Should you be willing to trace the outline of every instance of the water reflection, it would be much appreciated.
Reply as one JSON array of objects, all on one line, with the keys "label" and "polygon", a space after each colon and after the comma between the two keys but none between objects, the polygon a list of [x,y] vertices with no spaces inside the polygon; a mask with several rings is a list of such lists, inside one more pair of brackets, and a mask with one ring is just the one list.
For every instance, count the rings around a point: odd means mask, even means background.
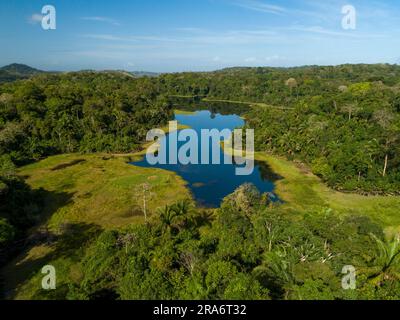
[{"label": "water reflection", "polygon": [[[281,177],[273,173],[269,166],[263,162],[255,162],[255,168],[252,174],[248,176],[240,176],[236,175],[237,164],[225,164],[223,160],[226,155],[220,147],[221,164],[217,165],[210,164],[188,165],[177,164],[157,165],[153,166],[148,163],[145,158],[138,162],[132,163],[137,166],[159,168],[175,172],[188,182],[188,186],[199,206],[210,207],[218,207],[223,199],[241,185],[245,183],[252,183],[262,192],[271,193],[273,202],[278,200],[273,194],[275,187],[274,182]],[[202,110],[192,114],[176,115],[176,120],[181,124],[190,126],[193,129],[200,135],[201,129],[216,129],[220,130],[227,129],[233,130],[244,125],[244,120],[236,114],[227,114],[226,108],[224,114]],[[168,148],[168,138],[160,144],[164,148]],[[178,151],[180,146],[178,145]]]}]

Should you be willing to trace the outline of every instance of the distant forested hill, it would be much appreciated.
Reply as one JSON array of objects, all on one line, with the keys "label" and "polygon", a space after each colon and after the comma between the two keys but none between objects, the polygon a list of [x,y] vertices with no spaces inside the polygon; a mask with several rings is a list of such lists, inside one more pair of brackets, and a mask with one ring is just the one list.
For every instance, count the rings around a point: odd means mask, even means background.
[{"label": "distant forested hill", "polygon": [[25,79],[37,74],[44,73],[44,71],[38,70],[23,64],[11,64],[0,68],[0,83],[7,82],[15,81],[16,80]]},{"label": "distant forested hill", "polygon": [[23,64],[18,64],[14,63],[3,67],[0,69],[9,73],[24,76],[29,76],[34,75],[39,73],[43,73],[44,71],[39,70]]}]

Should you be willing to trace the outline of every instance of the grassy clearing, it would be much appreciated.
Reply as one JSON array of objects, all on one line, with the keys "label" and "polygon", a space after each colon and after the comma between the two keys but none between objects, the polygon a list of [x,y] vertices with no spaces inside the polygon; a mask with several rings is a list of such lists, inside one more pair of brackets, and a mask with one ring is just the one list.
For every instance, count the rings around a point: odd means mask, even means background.
[{"label": "grassy clearing", "polygon": [[[145,156],[148,150],[155,143],[154,141],[152,142],[147,142],[142,144],[142,150],[138,152],[131,153],[115,154],[111,155],[114,157],[121,158],[130,158],[132,162],[133,161],[140,160],[141,157]],[[165,126],[158,128],[163,131],[166,135],[174,131],[171,131],[169,125],[165,125]],[[189,126],[178,123],[177,129],[178,131],[191,128]],[[181,111],[175,110],[175,114],[184,114],[185,112],[186,111]]]},{"label": "grassy clearing", "polygon": [[[63,155],[49,158],[40,162],[25,167],[20,170],[21,175],[27,177],[27,183],[35,189],[42,188],[48,192],[47,204],[45,215],[48,219],[49,228],[57,228],[62,223],[66,222],[81,223],[93,223],[105,228],[111,228],[123,226],[130,223],[142,222],[143,218],[142,210],[143,192],[143,183],[149,184],[151,194],[148,205],[149,211],[154,211],[159,207],[171,202],[171,199],[181,199],[190,196],[185,187],[186,182],[173,173],[160,170],[135,167],[126,163],[126,158],[117,158],[106,155]],[[57,168],[63,165],[65,168]],[[74,164],[77,160],[81,161]]]},{"label": "grassy clearing", "polygon": [[[328,187],[323,181],[313,174],[310,169],[303,164],[289,161],[280,157],[270,155],[263,152],[256,152],[248,155],[256,160],[266,162],[271,168],[273,172],[283,178],[275,182],[276,186],[275,192],[284,202],[283,207],[301,213],[311,213],[324,207],[332,209],[341,214],[367,215],[384,228],[387,235],[391,236],[400,232],[400,197],[396,196],[364,196],[353,193],[345,193],[336,191]],[[237,151],[221,143],[221,146],[227,154],[242,156],[241,151]]]},{"label": "grassy clearing", "polygon": [[382,196],[366,196],[350,193],[344,193],[338,192],[329,188],[317,177],[310,172],[305,166],[262,153],[256,153],[256,159],[262,161],[266,161],[271,167],[273,171],[283,177],[284,179],[277,181],[276,193],[285,202],[284,206],[302,212],[312,211],[317,208],[325,207],[333,209],[339,213],[348,214],[366,215],[371,217],[375,221],[383,226],[387,234],[390,235],[400,231],[400,197]]},{"label": "grassy clearing", "polygon": [[[163,206],[191,196],[186,186],[186,182],[174,173],[155,169],[140,168],[127,164],[129,158],[106,155],[78,155],[74,154],[55,156],[20,169],[19,174],[25,177],[28,184],[35,189],[43,188],[45,195],[45,207],[42,217],[41,230],[45,225],[52,234],[57,235],[57,240],[52,243],[39,244],[26,250],[3,269],[2,275],[5,280],[5,291],[7,296],[17,299],[31,299],[40,293],[41,269],[44,265],[51,264],[55,266],[58,271],[58,282],[61,287],[66,279],[74,276],[79,281],[79,272],[76,265],[83,254],[84,244],[88,241],[100,230],[118,228],[135,223],[144,223],[143,206],[143,183],[150,185],[150,194],[147,194],[147,207],[150,215]],[[40,226],[31,231],[33,235]]]},{"label": "grassy clearing", "polygon": [[207,102],[229,103],[234,104],[238,104],[247,105],[253,108],[255,107],[258,108],[266,108],[273,109],[286,110],[290,110],[294,108],[279,106],[275,106],[264,103],[256,102],[237,101],[233,100],[227,100],[208,98],[203,98],[202,101]]},{"label": "grassy clearing", "polygon": [[177,110],[174,110],[175,115],[192,115],[196,114],[196,112],[188,111],[181,110],[175,109]]}]

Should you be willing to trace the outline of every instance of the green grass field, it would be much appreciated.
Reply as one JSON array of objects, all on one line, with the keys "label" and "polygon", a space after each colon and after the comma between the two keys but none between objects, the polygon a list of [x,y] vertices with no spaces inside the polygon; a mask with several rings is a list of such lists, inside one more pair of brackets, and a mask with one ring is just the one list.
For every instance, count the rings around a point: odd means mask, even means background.
[{"label": "green grass field", "polygon": [[188,111],[181,110],[175,109],[177,110],[174,110],[175,115],[192,115],[196,114],[196,112]]},{"label": "green grass field", "polygon": [[[60,283],[74,271],[74,264],[83,255],[82,248],[96,230],[119,228],[135,223],[144,223],[143,202],[143,185],[147,183],[150,192],[146,192],[148,215],[154,214],[158,208],[181,199],[190,198],[190,193],[185,186],[186,182],[174,173],[161,170],[136,167],[127,163],[129,159],[125,157],[113,157],[109,155],[62,155],[52,157],[20,169],[19,174],[25,177],[28,184],[34,189],[45,189],[45,206],[40,225],[32,230],[32,235],[45,225],[52,233],[60,234],[62,229],[69,224],[74,230],[73,235],[60,250],[60,240],[50,245],[39,245],[28,249],[6,266],[2,272],[5,279],[5,289],[9,296],[19,299],[31,298],[40,286],[40,276],[38,272],[45,264],[53,264],[59,270],[66,270],[59,279]],[[33,276],[32,281],[28,281]]]},{"label": "green grass field", "polygon": [[104,228],[113,228],[143,221],[143,183],[150,186],[147,193],[149,211],[153,212],[158,208],[179,199],[191,197],[185,186],[185,182],[178,176],[171,172],[154,169],[140,168],[127,163],[128,159],[123,157],[116,157],[105,155],[63,155],[49,158],[35,164],[20,169],[20,175],[27,177],[27,183],[34,189],[42,188],[49,192],[46,209],[44,216],[48,218],[47,222],[50,228],[58,228],[60,224],[66,221],[74,223],[94,223]]}]

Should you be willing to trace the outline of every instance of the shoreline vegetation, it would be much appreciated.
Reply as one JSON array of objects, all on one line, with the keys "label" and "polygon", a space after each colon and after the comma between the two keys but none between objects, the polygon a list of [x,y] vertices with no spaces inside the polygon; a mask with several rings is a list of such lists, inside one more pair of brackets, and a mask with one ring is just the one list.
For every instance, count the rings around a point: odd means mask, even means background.
[{"label": "shoreline vegetation", "polygon": [[[215,98],[208,98],[205,96],[195,96],[175,95],[169,95],[170,98],[174,98],[193,99],[199,102],[218,103],[223,103],[249,106],[253,108],[257,107],[284,110],[292,110],[295,108],[290,107],[276,106],[264,103],[258,102],[238,101],[234,100],[230,100]],[[182,114],[192,114],[190,113],[192,112],[188,111],[176,110]]]},{"label": "shoreline vegetation", "polygon": [[[261,161],[267,163],[274,173],[283,177],[275,182],[276,188],[274,192],[284,201],[283,207],[304,213],[318,207],[324,207],[335,210],[340,213],[347,214],[350,212],[368,216],[384,227],[386,233],[389,237],[394,235],[400,231],[400,215],[398,214],[400,206],[400,196],[388,195],[363,195],[353,192],[343,192],[335,190],[326,185],[323,181],[312,173],[309,167],[298,161],[290,161],[279,156],[273,155],[263,152],[256,151],[252,156],[257,161]],[[232,149],[226,148],[222,144],[222,148],[229,154],[236,154],[241,155],[241,151],[236,152]]]},{"label": "shoreline vegetation", "polygon": [[[149,142],[143,142],[139,151],[127,153],[112,153],[110,154],[114,157],[126,158],[130,158],[137,159],[146,155],[146,152],[150,146],[151,146],[156,143],[153,141]],[[170,133],[170,129],[169,125],[166,125],[159,128],[160,130],[164,131],[166,135]],[[189,126],[180,124],[178,123],[177,131],[178,129],[178,131],[191,128]],[[175,109],[175,114],[192,114],[194,113],[184,111],[176,110]]]},{"label": "shoreline vegetation", "polygon": [[[263,103],[251,102],[247,102],[231,100],[226,100],[213,98],[209,98],[200,96],[186,96],[172,95],[169,97],[173,97],[187,99],[197,99],[198,102],[221,103],[236,105],[246,105],[250,107],[254,111],[252,112],[257,112],[257,108],[283,110],[295,110],[295,108],[289,107],[283,107],[270,105]],[[400,190],[396,193],[391,192],[373,191],[366,191],[361,189],[351,190],[342,190],[332,187],[328,187],[333,190],[334,190],[343,194],[356,194],[366,196],[400,196]],[[176,114],[192,114],[192,111],[175,110]],[[250,116],[246,115],[239,115],[243,120],[247,121]],[[295,162],[301,162],[297,159],[294,159]],[[303,167],[307,164],[302,163]]]}]

